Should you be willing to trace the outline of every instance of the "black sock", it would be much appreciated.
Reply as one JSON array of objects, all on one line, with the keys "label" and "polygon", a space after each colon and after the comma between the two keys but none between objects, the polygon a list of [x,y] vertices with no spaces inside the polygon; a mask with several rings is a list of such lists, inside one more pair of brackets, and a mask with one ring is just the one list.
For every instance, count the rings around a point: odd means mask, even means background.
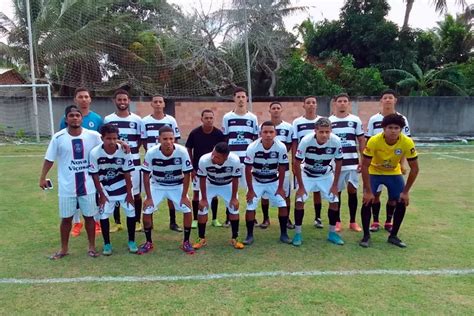
[{"label": "black sock", "polygon": [[199,201],[192,200],[192,204],[193,218],[195,220],[197,220],[198,216],[199,206]]},{"label": "black sock", "polygon": [[361,219],[364,233],[364,237],[370,237],[370,229],[371,209],[371,204],[367,205],[363,204],[361,210]]},{"label": "black sock", "polygon": [[279,219],[280,229],[280,233],[282,236],[286,236],[287,234],[287,228],[288,216],[280,216],[278,217]]},{"label": "black sock", "polygon": [[396,206],[396,207],[393,218],[393,227],[392,227],[390,235],[393,236],[397,236],[399,230],[406,212],[406,207],[404,203],[398,202]]},{"label": "black sock", "polygon": [[152,243],[152,239],[151,234],[152,230],[150,226],[149,228],[144,228],[144,232],[146,237],[146,241]]},{"label": "black sock", "polygon": [[230,220],[232,232],[232,239],[236,239],[238,237],[239,225],[239,221],[238,219],[236,220]]},{"label": "black sock", "polygon": [[141,197],[140,197],[136,199],[134,199],[135,215],[135,222],[136,222],[140,223],[141,221],[142,202],[142,201]]},{"label": "black sock", "polygon": [[218,203],[218,199],[217,198],[213,198],[211,202],[212,218],[212,220],[216,220],[217,218]]},{"label": "black sock", "polygon": [[191,231],[191,227],[184,227],[184,238],[183,242],[189,241]]},{"label": "black sock", "polygon": [[261,204],[263,216],[263,221],[268,221],[269,219],[269,204],[262,204],[264,203]]},{"label": "black sock", "polygon": [[341,205],[341,192],[339,192],[338,195],[337,210],[338,211],[337,214],[337,222],[341,222],[340,214],[341,212],[340,213]]},{"label": "black sock", "polygon": [[304,209],[295,209],[294,214],[295,212],[295,225],[300,226],[301,226],[303,221],[304,215]]},{"label": "black sock", "polygon": [[170,225],[176,224],[176,212],[174,208],[174,207],[169,209],[169,213]]},{"label": "black sock", "polygon": [[110,244],[110,226],[109,219],[101,219],[100,222],[101,229],[103,238],[104,240],[104,244]]},{"label": "black sock", "polygon": [[[314,206],[315,212],[315,219],[319,219],[321,218],[321,214],[322,204],[316,204],[315,202]],[[295,216],[295,222],[296,220],[296,214]],[[296,213],[296,210],[295,211]]]},{"label": "black sock", "polygon": [[120,205],[118,202],[115,204],[113,217],[114,217],[114,222],[117,224],[121,224],[120,213]]},{"label": "black sock", "polygon": [[350,213],[350,223],[355,223],[356,219],[356,213],[358,205],[358,202],[357,193],[348,193],[348,205]]},{"label": "black sock", "polygon": [[390,223],[392,221],[392,217],[393,217],[396,206],[397,205],[390,205],[387,201],[386,208],[386,223]]},{"label": "black sock", "polygon": [[127,222],[128,240],[131,241],[135,241],[135,232],[136,218],[134,217],[127,217]]},{"label": "black sock", "polygon": [[381,206],[380,202],[376,203],[372,203],[372,211],[374,222],[379,222],[379,215]]},{"label": "black sock", "polygon": [[226,222],[230,222],[229,215],[229,211],[227,207],[226,209]]},{"label": "black sock", "polygon": [[198,223],[198,232],[199,238],[203,239],[204,237],[205,239],[206,223]]},{"label": "black sock", "polygon": [[252,237],[253,237],[254,225],[254,220],[247,220],[246,222],[247,232],[247,236]]},{"label": "black sock", "polygon": [[336,210],[328,209],[328,213],[329,225],[331,226],[335,226],[337,221],[339,217],[338,213],[340,213]]}]

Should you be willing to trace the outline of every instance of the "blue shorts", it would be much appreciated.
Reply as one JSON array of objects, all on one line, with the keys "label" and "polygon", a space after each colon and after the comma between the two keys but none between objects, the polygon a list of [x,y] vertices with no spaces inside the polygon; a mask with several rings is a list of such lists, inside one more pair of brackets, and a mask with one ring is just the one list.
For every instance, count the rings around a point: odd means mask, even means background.
[{"label": "blue shorts", "polygon": [[377,192],[378,185],[383,185],[387,187],[388,192],[389,200],[394,201],[399,201],[400,195],[403,191],[405,186],[404,179],[402,175],[370,175],[370,179],[371,189],[373,193]]}]

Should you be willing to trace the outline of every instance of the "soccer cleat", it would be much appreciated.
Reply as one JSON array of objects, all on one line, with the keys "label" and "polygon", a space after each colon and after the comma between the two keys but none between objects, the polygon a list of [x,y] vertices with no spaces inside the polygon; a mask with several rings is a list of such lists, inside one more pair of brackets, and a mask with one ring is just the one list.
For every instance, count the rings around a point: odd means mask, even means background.
[{"label": "soccer cleat", "polygon": [[113,233],[123,230],[123,228],[122,224],[116,224],[110,228],[110,233]]},{"label": "soccer cleat", "polygon": [[236,249],[244,249],[244,244],[240,242],[236,239],[231,239],[231,245]]},{"label": "soccer cleat", "polygon": [[223,225],[224,224],[220,223],[218,219],[216,219],[212,220],[212,223],[211,223],[213,227],[223,227]]},{"label": "soccer cleat", "polygon": [[193,247],[189,241],[185,241],[181,244],[183,245],[180,247],[185,253],[190,254],[194,254],[195,252],[195,251]]},{"label": "soccer cleat", "polygon": [[135,227],[135,231],[137,232],[141,232],[143,231],[143,227],[141,223],[140,222],[136,222]]},{"label": "soccer cleat", "polygon": [[100,223],[96,221],[95,224],[95,232],[96,236],[99,234],[101,234],[101,228]]},{"label": "soccer cleat", "polygon": [[253,244],[254,240],[254,237],[252,236],[247,236],[245,240],[243,242],[244,245],[249,245]]},{"label": "soccer cleat", "polygon": [[128,241],[128,248],[130,253],[136,253],[138,252],[138,248],[135,241]]},{"label": "soccer cleat", "polygon": [[364,236],[366,237],[363,237],[359,243],[360,246],[364,248],[368,248],[370,245],[370,237],[368,236]]},{"label": "soccer cleat", "polygon": [[229,226],[231,225],[229,220],[226,220],[223,225],[223,227],[227,228],[231,227]]},{"label": "soccer cleat", "polygon": [[137,253],[138,254],[140,255],[145,254],[151,251],[154,247],[152,242],[145,242],[144,244],[140,245],[140,246]]},{"label": "soccer cleat", "polygon": [[404,248],[408,246],[400,240],[397,236],[389,236],[387,242],[397,246],[401,248]]},{"label": "soccer cleat", "polygon": [[104,244],[103,251],[103,255],[108,256],[112,255],[112,248],[111,244]]},{"label": "soccer cleat", "polygon": [[344,245],[344,241],[342,239],[336,232],[330,232],[329,231],[327,240],[332,243],[338,245]]},{"label": "soccer cleat", "polygon": [[380,223],[378,222],[373,222],[373,223],[370,227],[370,231],[373,232],[378,232],[380,229]]},{"label": "soccer cleat", "polygon": [[268,228],[269,225],[270,227],[270,221],[271,220],[267,219],[265,220],[260,224],[260,228],[264,229]]},{"label": "soccer cleat", "polygon": [[82,226],[83,228],[83,223],[74,223],[73,226],[71,233],[71,236],[76,237],[77,237],[81,234]]},{"label": "soccer cleat", "polygon": [[340,232],[342,230],[341,223],[342,222],[336,222],[335,229],[336,232]]},{"label": "soccer cleat", "polygon": [[292,241],[289,237],[288,235],[280,235],[280,241],[283,243],[287,244],[291,244],[292,242]]},{"label": "soccer cleat", "polygon": [[199,238],[196,243],[193,244],[193,248],[197,250],[198,249],[200,249],[206,246],[207,246],[207,240],[204,238]]},{"label": "soccer cleat", "polygon": [[362,230],[360,226],[357,223],[353,222],[355,223],[350,223],[349,228],[349,229],[357,232],[361,232]]},{"label": "soccer cleat", "polygon": [[292,244],[295,246],[301,246],[302,244],[302,237],[301,233],[296,233],[294,236],[293,241],[292,239]]},{"label": "soccer cleat", "polygon": [[314,224],[315,227],[319,229],[322,229],[324,227],[320,218],[316,218],[318,219],[315,219]]},{"label": "soccer cleat", "polygon": [[198,226],[198,221],[197,220],[193,220],[192,223],[191,227],[192,229],[196,229]]},{"label": "soccer cleat", "polygon": [[170,230],[177,232],[181,232],[183,231],[178,224],[174,223],[169,225]]},{"label": "soccer cleat", "polygon": [[391,232],[392,229],[392,225],[393,226],[391,222],[385,222],[384,227],[385,230],[389,232]]},{"label": "soccer cleat", "polygon": [[260,225],[255,217],[254,221],[254,225],[255,227],[259,227]]},{"label": "soccer cleat", "polygon": [[295,229],[295,225],[293,224],[292,223],[290,219],[288,219],[287,225],[287,229],[291,229],[289,230]]}]

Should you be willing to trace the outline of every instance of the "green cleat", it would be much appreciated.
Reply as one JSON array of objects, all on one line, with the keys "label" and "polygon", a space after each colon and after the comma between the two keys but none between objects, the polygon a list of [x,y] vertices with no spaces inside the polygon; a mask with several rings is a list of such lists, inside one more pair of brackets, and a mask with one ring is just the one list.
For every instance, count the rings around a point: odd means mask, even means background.
[{"label": "green cleat", "polygon": [[344,241],[342,239],[336,232],[330,232],[329,231],[327,240],[332,243],[338,245],[344,245]]},{"label": "green cleat", "polygon": [[105,244],[103,248],[103,255],[108,256],[112,255],[112,248],[111,244]]},{"label": "green cleat", "polygon": [[128,244],[128,248],[130,253],[136,253],[138,252],[138,248],[136,242],[134,241],[129,241]]},{"label": "green cleat", "polygon": [[302,244],[302,237],[301,233],[296,233],[294,236],[293,241],[292,239],[292,244],[295,246],[301,246]]},{"label": "green cleat", "polygon": [[212,226],[215,227],[223,227],[223,226],[219,221],[218,219],[214,219],[216,220],[212,220]]},{"label": "green cleat", "polygon": [[197,220],[193,220],[192,223],[191,227],[192,229],[196,229],[198,226],[198,221]]}]

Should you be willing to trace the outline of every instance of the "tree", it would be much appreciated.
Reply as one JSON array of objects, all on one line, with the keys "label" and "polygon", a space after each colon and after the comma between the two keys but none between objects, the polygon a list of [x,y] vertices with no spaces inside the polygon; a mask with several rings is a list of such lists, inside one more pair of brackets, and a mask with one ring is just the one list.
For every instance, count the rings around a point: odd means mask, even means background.
[{"label": "tree", "polygon": [[[407,30],[409,27],[408,23],[412,8],[415,1],[416,0],[402,0],[407,3],[406,4],[404,19],[404,22],[402,28],[403,30]],[[447,0],[432,0],[432,4],[435,6],[435,10],[440,13],[444,12],[447,10],[448,6]],[[467,7],[467,2],[464,0],[456,0],[455,3],[456,5],[460,5],[464,8],[465,7]]]},{"label": "tree", "polygon": [[443,64],[455,62],[456,63],[462,63],[468,60],[474,45],[474,37],[471,28],[471,23],[466,23],[466,20],[460,16],[455,18],[447,13],[444,20],[437,23],[438,25],[436,32],[439,37],[439,44],[438,51],[440,56],[440,60]]}]

